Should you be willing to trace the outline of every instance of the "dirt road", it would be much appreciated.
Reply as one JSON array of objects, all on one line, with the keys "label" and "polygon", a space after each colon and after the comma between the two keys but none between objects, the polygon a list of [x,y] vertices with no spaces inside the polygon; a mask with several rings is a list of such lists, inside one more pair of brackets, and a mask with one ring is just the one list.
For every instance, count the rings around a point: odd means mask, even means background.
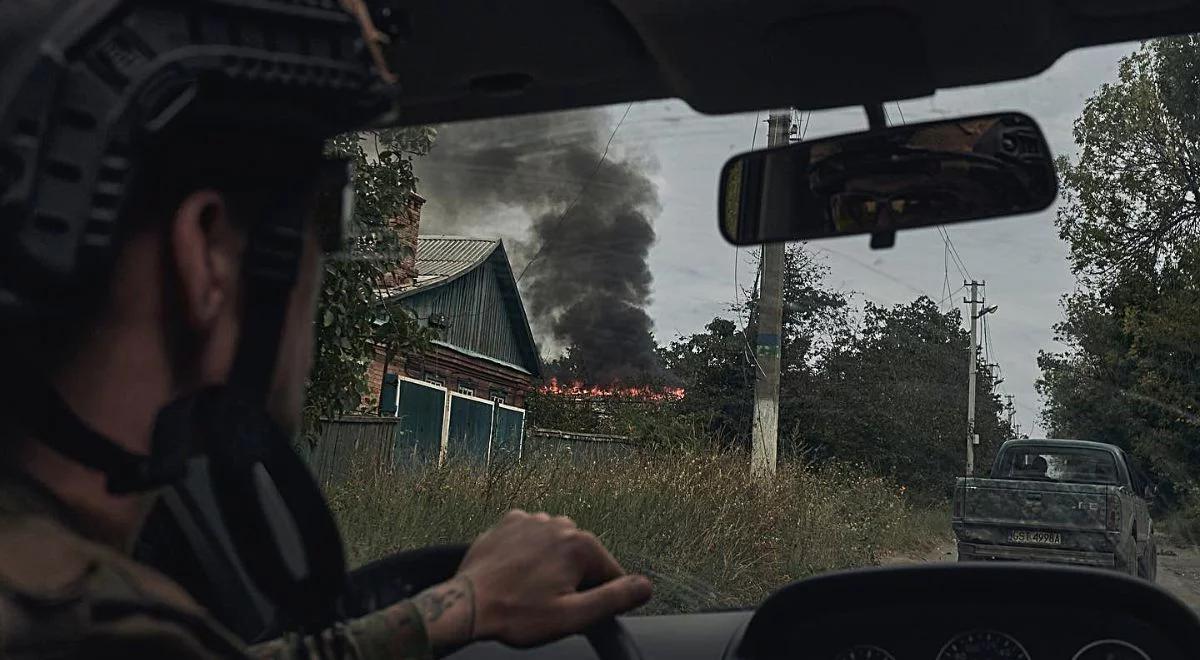
[{"label": "dirt road", "polygon": [[1171,547],[1159,547],[1157,583],[1178,597],[1195,610],[1200,611],[1200,552],[1195,549],[1186,549]]},{"label": "dirt road", "polygon": [[[1200,612],[1200,550],[1179,548],[1160,545],[1158,564],[1157,584],[1173,594],[1190,607]],[[911,556],[891,556],[880,559],[880,565],[889,565],[943,561],[953,561],[957,559],[953,543],[945,543],[919,555]]]}]

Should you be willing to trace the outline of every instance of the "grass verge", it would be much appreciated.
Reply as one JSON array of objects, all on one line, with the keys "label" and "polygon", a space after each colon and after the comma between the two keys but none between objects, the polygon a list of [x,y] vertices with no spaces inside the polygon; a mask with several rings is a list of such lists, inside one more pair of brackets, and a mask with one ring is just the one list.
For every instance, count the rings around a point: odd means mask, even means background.
[{"label": "grass verge", "polygon": [[354,468],[344,481],[328,487],[329,498],[342,529],[351,565],[358,565],[399,550],[433,544],[466,542],[490,526],[510,507],[568,515],[602,539],[629,570],[645,573],[655,582],[655,597],[643,612],[660,613],[736,607],[758,602],[775,589],[792,580],[829,570],[875,564],[882,555],[923,552],[949,536],[945,510],[913,506],[896,484],[846,465],[815,468],[782,465],[771,484],[752,484],[744,456],[666,453],[646,454],[585,465],[558,458],[527,461],[485,471],[465,464],[431,468]]}]

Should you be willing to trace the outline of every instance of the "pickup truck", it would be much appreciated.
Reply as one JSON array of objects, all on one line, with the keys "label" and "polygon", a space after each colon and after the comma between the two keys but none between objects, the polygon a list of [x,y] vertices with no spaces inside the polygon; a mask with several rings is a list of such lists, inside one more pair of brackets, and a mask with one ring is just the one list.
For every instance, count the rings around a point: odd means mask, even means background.
[{"label": "pickup truck", "polygon": [[1123,450],[1110,444],[1078,440],[1021,439],[1005,441],[997,454],[989,478],[960,477],[956,481],[953,498],[952,525],[956,536],[959,561],[1014,560],[1060,563],[1110,568],[1154,581],[1157,568],[1157,555],[1148,503],[1157,490]]}]

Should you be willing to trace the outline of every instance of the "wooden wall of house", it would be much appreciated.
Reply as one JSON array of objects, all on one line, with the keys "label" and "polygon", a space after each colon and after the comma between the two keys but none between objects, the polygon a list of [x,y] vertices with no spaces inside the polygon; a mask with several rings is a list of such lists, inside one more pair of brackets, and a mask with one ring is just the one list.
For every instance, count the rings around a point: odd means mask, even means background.
[{"label": "wooden wall of house", "polygon": [[[435,345],[434,350],[425,355],[393,357],[386,371],[424,381],[431,377],[439,379],[443,385],[456,392],[464,385],[471,388],[476,396],[490,400],[494,393],[499,393],[507,405],[524,408],[527,395],[534,386],[532,375],[486,360],[461,353],[447,347]],[[385,371],[382,351],[377,351],[376,357],[368,369],[368,377],[371,407],[365,409],[372,414],[378,411],[372,408],[378,401]]]},{"label": "wooden wall of house", "polygon": [[499,285],[495,265],[489,260],[451,283],[420,292],[402,300],[401,304],[417,314],[418,318],[426,321],[437,315],[445,315],[449,323],[448,327],[438,329],[441,340],[450,345],[526,368],[533,372],[536,358],[524,346],[508,313],[510,303]]}]

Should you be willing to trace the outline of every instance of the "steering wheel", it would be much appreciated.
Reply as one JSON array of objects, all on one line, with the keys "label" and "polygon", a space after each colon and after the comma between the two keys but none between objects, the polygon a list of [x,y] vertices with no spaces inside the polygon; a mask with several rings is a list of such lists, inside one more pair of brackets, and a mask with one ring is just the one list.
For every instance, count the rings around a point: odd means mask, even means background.
[{"label": "steering wheel", "polygon": [[[342,600],[342,612],[348,616],[357,617],[416,595],[425,589],[450,579],[456,572],[468,549],[468,545],[443,545],[397,553],[363,566],[349,573],[349,588]],[[624,625],[614,617],[610,617],[582,633],[601,660],[642,660],[642,654]]]}]

